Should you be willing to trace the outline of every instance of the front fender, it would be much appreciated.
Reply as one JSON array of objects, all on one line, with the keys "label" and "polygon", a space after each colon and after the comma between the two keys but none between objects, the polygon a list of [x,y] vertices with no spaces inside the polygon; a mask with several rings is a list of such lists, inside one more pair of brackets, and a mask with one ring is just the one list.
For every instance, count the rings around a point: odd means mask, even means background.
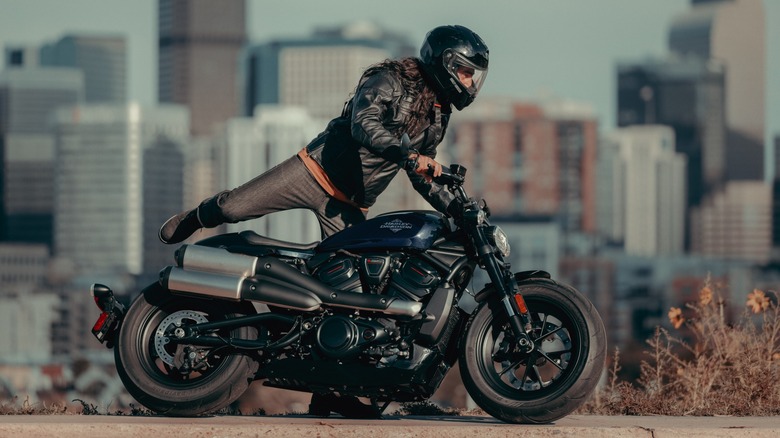
[{"label": "front fender", "polygon": [[[547,272],[542,270],[529,270],[515,273],[513,278],[518,285],[528,280],[545,279],[550,279],[551,275]],[[476,304],[482,303],[495,293],[496,290],[492,283],[487,283],[485,287],[476,294],[475,294],[473,298]],[[472,313],[475,309],[471,309]]]}]

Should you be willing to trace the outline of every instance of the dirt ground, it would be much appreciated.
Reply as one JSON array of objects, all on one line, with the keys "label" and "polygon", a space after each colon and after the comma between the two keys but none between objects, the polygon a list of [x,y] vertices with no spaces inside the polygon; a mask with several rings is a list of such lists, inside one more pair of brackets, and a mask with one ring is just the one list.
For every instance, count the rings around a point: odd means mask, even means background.
[{"label": "dirt ground", "polygon": [[102,438],[107,437],[132,437],[179,438],[183,436],[211,438],[232,437],[353,437],[357,438],[412,437],[430,438],[489,437],[630,437],[675,438],[692,437],[767,438],[780,436],[780,417],[645,417],[569,416],[551,425],[507,425],[489,417],[387,417],[381,420],[350,420],[338,418],[323,419],[306,416],[220,416],[201,418],[134,417],[112,416],[50,415],[46,416],[0,416],[0,437],[12,436]]}]

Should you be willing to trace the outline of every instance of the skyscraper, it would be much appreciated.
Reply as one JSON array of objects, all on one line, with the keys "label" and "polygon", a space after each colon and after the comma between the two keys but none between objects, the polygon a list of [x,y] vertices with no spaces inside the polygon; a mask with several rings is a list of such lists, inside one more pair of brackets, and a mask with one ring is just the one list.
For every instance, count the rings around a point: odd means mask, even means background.
[{"label": "skyscraper", "polygon": [[0,159],[2,163],[2,177],[0,181],[2,213],[0,236],[7,241],[53,244],[52,230],[55,157],[55,142],[50,130],[50,116],[57,107],[75,105],[83,100],[84,81],[83,74],[78,70],[66,68],[11,67],[0,73]]},{"label": "skyscraper", "polygon": [[617,118],[618,126],[623,127],[639,124],[657,124],[670,126],[674,130],[676,151],[687,156],[687,179],[688,207],[698,205],[707,192],[716,188],[726,181],[725,97],[724,82],[725,72],[723,66],[713,61],[671,58],[666,60],[654,60],[618,65],[618,111]]},{"label": "skyscraper", "polygon": [[[149,247],[148,242],[157,242],[157,230],[161,219],[181,210],[180,191],[175,187],[180,181],[181,146],[188,141],[188,112],[181,106],[164,106],[148,109],[132,103],[124,105],[83,105],[57,110],[55,122],[58,160],[56,189],[55,256],[71,260],[84,272],[101,275],[143,274],[144,261],[155,251],[170,259],[170,249],[159,243],[156,248]],[[165,166],[167,161],[171,168],[146,171],[149,166]]]},{"label": "skyscraper", "polygon": [[209,136],[215,124],[223,122],[239,114],[238,68],[240,52],[246,40],[245,0],[224,0],[216,2],[209,0],[159,0],[159,49],[158,82],[160,102],[181,104],[189,107],[191,114],[190,127],[194,136]]},{"label": "skyscraper", "polygon": [[339,115],[346,100],[350,98],[363,71],[371,65],[387,58],[414,55],[414,50],[405,37],[388,31],[368,22],[357,22],[343,27],[317,30],[308,38],[276,40],[249,48],[243,58],[244,82],[243,114],[248,116],[253,114],[255,106],[261,104],[276,104],[300,106],[309,111],[313,117],[320,119],[330,119]]},{"label": "skyscraper", "polygon": [[[729,130],[727,144],[730,150],[729,167],[730,180],[760,179],[763,171],[763,154],[765,119],[766,62],[765,21],[763,2],[759,0],[697,0],[692,2],[692,7],[675,18],[670,27],[668,43],[671,51],[682,56],[722,62],[726,69],[725,82],[726,123]],[[753,149],[758,149],[762,154],[757,156]]]},{"label": "skyscraper", "polygon": [[42,46],[40,53],[40,65],[45,66],[68,67],[80,69],[84,73],[85,87],[85,102],[90,103],[121,103],[127,101],[127,48],[125,38],[121,36],[66,35],[56,42]]},{"label": "skyscraper", "polygon": [[650,256],[681,254],[683,250],[683,237],[685,221],[685,155],[675,152],[674,133],[670,127],[655,125],[645,125],[622,128],[609,134],[602,142],[599,156],[600,176],[599,182],[610,186],[600,191],[602,198],[602,213],[608,216],[599,223],[602,231],[610,240],[623,242],[626,252],[633,255]]}]

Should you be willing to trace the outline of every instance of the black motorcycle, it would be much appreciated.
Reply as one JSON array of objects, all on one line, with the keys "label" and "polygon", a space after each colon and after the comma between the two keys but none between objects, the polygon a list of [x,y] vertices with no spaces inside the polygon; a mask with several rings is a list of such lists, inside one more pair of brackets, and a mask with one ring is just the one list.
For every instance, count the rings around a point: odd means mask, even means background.
[{"label": "black motorcycle", "polygon": [[[237,400],[255,379],[267,386],[323,394],[337,394],[370,398],[379,415],[390,402],[424,401],[433,395],[450,368],[459,360],[462,379],[471,398],[490,415],[509,423],[549,423],[570,413],[588,399],[603,372],[606,352],[605,332],[601,318],[589,300],[574,289],[551,279],[547,272],[536,270],[513,273],[506,261],[511,251],[504,231],[489,224],[486,204],[470,199],[463,188],[466,169],[456,164],[435,179],[461,199],[464,208],[457,222],[435,212],[408,211],[384,214],[310,245],[274,240],[249,231],[214,236],[175,251],[176,264],[162,270],[159,281],[144,289],[126,312],[108,287],[96,283],[90,292],[103,312],[91,331],[114,352],[118,374],[132,397],[154,412],[175,416],[190,416],[214,412]],[[467,289],[477,268],[484,269],[491,280],[474,295]]]}]

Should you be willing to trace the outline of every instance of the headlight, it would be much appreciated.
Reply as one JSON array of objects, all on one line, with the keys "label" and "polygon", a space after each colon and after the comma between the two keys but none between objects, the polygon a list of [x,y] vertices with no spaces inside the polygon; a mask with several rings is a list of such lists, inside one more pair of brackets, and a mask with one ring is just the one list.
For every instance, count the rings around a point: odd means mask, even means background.
[{"label": "headlight", "polygon": [[501,256],[504,258],[508,257],[510,254],[510,246],[507,237],[505,233],[500,227],[496,226],[491,226],[488,230],[487,234],[490,241],[496,248]]}]

